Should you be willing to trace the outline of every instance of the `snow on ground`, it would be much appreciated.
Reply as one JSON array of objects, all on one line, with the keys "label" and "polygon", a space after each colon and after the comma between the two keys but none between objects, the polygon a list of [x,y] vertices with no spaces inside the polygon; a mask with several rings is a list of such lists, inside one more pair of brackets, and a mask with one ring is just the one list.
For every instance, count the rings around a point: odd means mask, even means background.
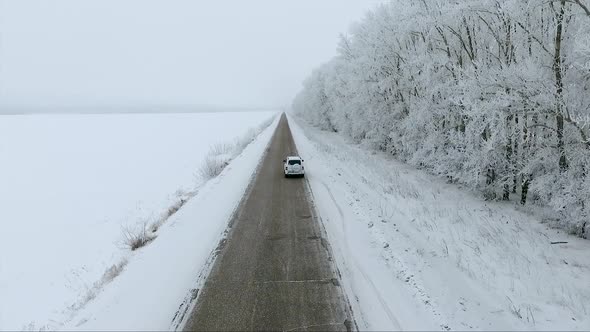
[{"label": "snow on ground", "polygon": [[[109,301],[121,295],[132,296],[131,301],[144,300],[132,292],[142,287],[143,295],[157,295],[165,289],[168,301],[164,295],[152,309],[157,313],[142,317],[142,327],[165,329],[166,310],[173,310],[180,304],[174,296],[186,291],[192,274],[179,275],[178,266],[193,271],[199,268],[201,255],[208,255],[231,211],[240,198],[272,129],[268,129],[218,177],[206,183],[195,197],[158,231],[158,238],[145,248],[132,252],[122,244],[122,227],[156,220],[178,197],[179,193],[193,190],[200,182],[194,177],[213,144],[231,141],[272,118],[276,112],[230,112],[223,113],[175,114],[66,115],[26,115],[4,116],[0,117],[0,228],[0,330],[58,328],[95,295],[92,288],[112,265],[121,265],[110,272],[117,275],[121,266],[124,272],[105,288],[109,295],[100,294],[87,305],[97,308],[97,316],[84,316],[100,328],[105,323],[98,318]],[[127,326],[107,315],[108,322],[113,327],[140,327],[132,320],[141,316],[126,316]],[[121,315],[125,314],[123,299],[117,299]],[[135,310],[145,309],[146,299]],[[155,279],[163,275],[168,276],[169,281]]]},{"label": "snow on ground", "polygon": [[[307,125],[302,120],[290,118],[291,128],[299,151],[306,164],[306,174],[318,212],[325,227],[360,329],[379,330],[403,329],[408,330],[590,330],[590,241],[580,239],[546,227],[536,218],[518,211],[508,204],[484,201],[466,189],[453,185],[396,161],[384,154],[373,152],[351,143],[334,133],[322,132]],[[550,244],[551,241],[567,241],[567,244]]]}]

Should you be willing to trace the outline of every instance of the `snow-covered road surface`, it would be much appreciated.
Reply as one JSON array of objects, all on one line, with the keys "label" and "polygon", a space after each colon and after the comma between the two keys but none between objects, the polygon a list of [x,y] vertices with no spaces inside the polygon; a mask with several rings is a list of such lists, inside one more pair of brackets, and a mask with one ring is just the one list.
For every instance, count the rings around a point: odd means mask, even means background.
[{"label": "snow-covered road surface", "polygon": [[[402,164],[383,154],[372,152],[347,142],[335,133],[322,132],[306,125],[303,121],[290,118],[291,129],[301,155],[307,161],[306,173],[318,211],[326,230],[360,329],[377,330],[586,330],[590,329],[590,242],[549,229],[534,217],[515,210],[511,205],[484,201],[468,191]],[[568,241],[562,245],[550,245],[555,240]]]}]

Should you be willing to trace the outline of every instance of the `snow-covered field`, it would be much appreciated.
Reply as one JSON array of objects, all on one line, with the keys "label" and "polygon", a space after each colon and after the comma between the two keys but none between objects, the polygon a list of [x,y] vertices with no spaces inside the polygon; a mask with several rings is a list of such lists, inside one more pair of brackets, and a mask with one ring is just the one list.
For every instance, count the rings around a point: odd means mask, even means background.
[{"label": "snow-covered field", "polygon": [[[144,327],[166,329],[167,310],[176,310],[195,275],[182,275],[180,281],[168,276],[174,286],[152,283],[152,279],[176,273],[174,269],[193,258],[195,265],[186,267],[191,271],[198,271],[216,244],[228,218],[244,191],[274,127],[270,125],[219,177],[205,183],[196,176],[211,146],[253,134],[251,130],[270,120],[276,112],[229,112],[223,113],[174,114],[66,115],[20,115],[0,116],[0,330],[59,328],[67,321],[74,329],[88,306],[94,306],[93,314],[82,317],[98,327],[105,326],[105,322],[95,317],[103,317],[111,326],[137,328]],[[153,315],[140,326],[129,317],[127,326],[109,316],[99,315],[114,302],[124,305],[113,290],[124,284],[126,279],[129,284],[124,288],[133,301],[142,300],[132,292],[140,286],[145,294],[166,289],[169,301],[156,309],[159,315]],[[197,188],[199,193],[192,199],[159,230],[155,241],[146,247],[132,253],[123,243],[122,228],[154,223],[179,199]],[[95,287],[112,278],[104,273],[114,265],[120,265],[124,272],[102,291]],[[216,197],[217,201],[204,202],[205,196]],[[234,162],[240,162],[240,169],[233,169]],[[216,187],[225,186],[223,196]],[[137,311],[146,308],[135,303]],[[111,273],[119,273],[117,266]]]},{"label": "snow-covered field", "polygon": [[[337,134],[320,131],[290,117],[290,125],[300,154],[306,161],[307,176],[319,214],[325,227],[360,329],[377,330],[469,330],[590,330],[590,242],[547,227],[534,217],[515,210],[513,205],[484,201],[475,194],[400,163],[387,156],[349,143]],[[552,241],[564,241],[568,244],[551,244]]]}]

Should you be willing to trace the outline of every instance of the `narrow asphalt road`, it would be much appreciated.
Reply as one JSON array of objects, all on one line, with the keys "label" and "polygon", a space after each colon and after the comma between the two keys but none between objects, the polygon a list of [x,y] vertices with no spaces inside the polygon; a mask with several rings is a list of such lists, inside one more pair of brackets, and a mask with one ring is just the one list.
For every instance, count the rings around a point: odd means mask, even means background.
[{"label": "narrow asphalt road", "polygon": [[293,331],[316,330],[346,330],[355,328],[348,305],[332,265],[327,243],[321,232],[319,224],[314,215],[304,179],[285,179],[282,170],[284,156],[298,154],[287,121],[283,114],[251,188],[230,224],[232,228],[218,255],[194,309],[185,326],[185,330],[274,330]]}]

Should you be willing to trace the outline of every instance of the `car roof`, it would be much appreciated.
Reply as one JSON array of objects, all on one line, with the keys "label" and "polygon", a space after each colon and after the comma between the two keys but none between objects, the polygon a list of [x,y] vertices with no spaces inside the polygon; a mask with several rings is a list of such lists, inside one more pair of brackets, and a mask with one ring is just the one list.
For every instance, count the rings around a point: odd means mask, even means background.
[{"label": "car roof", "polygon": [[288,156],[287,159],[301,159],[301,157],[297,156]]}]

